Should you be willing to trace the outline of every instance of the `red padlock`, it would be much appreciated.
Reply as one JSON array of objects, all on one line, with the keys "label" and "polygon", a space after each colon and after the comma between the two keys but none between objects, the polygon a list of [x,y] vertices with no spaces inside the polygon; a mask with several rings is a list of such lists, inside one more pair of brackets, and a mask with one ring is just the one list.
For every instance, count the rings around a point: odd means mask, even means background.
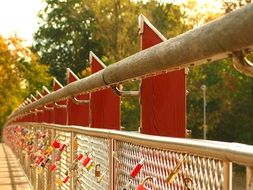
[{"label": "red padlock", "polygon": [[145,158],[141,159],[133,169],[130,175],[132,178],[135,178],[136,176],[140,171],[143,165],[143,163],[145,159],[143,159]]},{"label": "red padlock", "polygon": [[60,156],[62,155],[58,155],[57,154],[56,161],[60,161],[62,157]]},{"label": "red padlock", "polygon": [[39,164],[45,159],[41,156],[39,156],[36,161],[37,164]]},{"label": "red padlock", "polygon": [[57,168],[56,164],[54,163],[50,165],[50,170],[53,171]]},{"label": "red padlock", "polygon": [[152,189],[147,187],[144,185],[147,180],[153,180],[153,177],[149,176],[147,176],[136,188],[135,190],[152,190]]},{"label": "red padlock", "polygon": [[83,158],[83,154],[79,154],[76,158],[77,159],[74,159],[79,161]]},{"label": "red padlock", "polygon": [[67,145],[66,144],[62,144],[59,149],[61,152],[62,152]]},{"label": "red padlock", "polygon": [[70,178],[70,176],[66,176],[64,180],[63,179],[63,183],[67,183]]},{"label": "red padlock", "polygon": [[88,154],[87,156],[84,160],[83,162],[83,166],[85,166],[86,168],[87,164],[91,161],[91,159]]},{"label": "red padlock", "polygon": [[59,141],[55,140],[54,140],[52,144],[53,147],[57,149],[60,148],[60,144],[61,145]]}]

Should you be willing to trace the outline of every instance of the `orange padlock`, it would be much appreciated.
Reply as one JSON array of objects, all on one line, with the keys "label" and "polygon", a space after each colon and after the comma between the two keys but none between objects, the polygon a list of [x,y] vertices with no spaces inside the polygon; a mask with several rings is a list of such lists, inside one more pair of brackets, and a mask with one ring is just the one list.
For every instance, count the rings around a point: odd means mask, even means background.
[{"label": "orange padlock", "polygon": [[136,188],[135,190],[152,190],[144,185],[146,181],[151,180],[153,180],[153,177],[149,176],[147,176]]}]

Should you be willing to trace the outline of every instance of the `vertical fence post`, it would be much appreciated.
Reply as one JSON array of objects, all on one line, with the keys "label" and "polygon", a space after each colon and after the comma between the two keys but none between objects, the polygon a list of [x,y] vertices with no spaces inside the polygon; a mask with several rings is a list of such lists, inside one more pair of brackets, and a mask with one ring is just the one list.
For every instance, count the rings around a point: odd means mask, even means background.
[{"label": "vertical fence post", "polygon": [[253,167],[247,166],[246,169],[246,190],[253,190]]},{"label": "vertical fence post", "polygon": [[[68,125],[73,125],[84,126],[88,127],[89,125],[89,117],[90,113],[89,106],[89,94],[83,94],[75,97],[72,97],[72,99],[68,99],[67,105],[68,115]],[[79,79],[68,67],[67,72],[67,83],[69,84],[75,81],[79,80]],[[74,98],[76,99],[73,100],[73,98]]]},{"label": "vertical fence post", "polygon": [[112,139],[108,139],[109,141],[109,152],[108,150],[109,158],[109,186],[110,190],[114,190],[114,160],[113,156],[114,148],[114,140]]},{"label": "vertical fence post", "polygon": [[232,190],[232,162],[226,161],[223,162],[223,166],[224,174],[223,172],[224,178],[224,185],[223,189],[226,190]]},{"label": "vertical fence post", "polygon": [[[181,69],[179,70],[170,72],[166,72],[142,79],[141,84],[141,98],[141,132],[147,134],[163,136],[178,137],[185,137],[186,133],[186,100],[185,73],[185,69]],[[141,49],[143,50],[162,42],[166,40],[166,38],[142,15],[139,15],[139,23],[141,39]]]},{"label": "vertical fence post", "polygon": [[[100,128],[113,129],[120,130],[120,121],[121,123],[120,114],[120,97],[115,94],[111,88],[101,90],[97,91],[91,93],[91,104],[90,102],[91,110],[91,127],[96,128]],[[98,71],[103,69],[106,67],[102,62],[94,53],[90,52],[90,56],[89,58],[91,66],[91,70],[92,74],[98,72]]]},{"label": "vertical fence post", "polygon": [[74,131],[73,133],[71,130],[70,135],[70,166],[69,164],[70,172],[69,170],[70,174],[69,173],[70,177],[70,190],[76,189],[74,187],[75,184],[74,183],[74,174],[71,167],[72,167],[72,165],[74,158],[74,144],[73,140],[75,137]]},{"label": "vertical fence post", "polygon": [[[52,104],[47,104],[49,105],[44,105],[44,109],[43,107],[44,113],[44,122],[49,123],[53,123],[54,121],[54,108]],[[50,94],[50,92],[44,85],[43,88],[42,95],[45,96],[49,94]]]}]

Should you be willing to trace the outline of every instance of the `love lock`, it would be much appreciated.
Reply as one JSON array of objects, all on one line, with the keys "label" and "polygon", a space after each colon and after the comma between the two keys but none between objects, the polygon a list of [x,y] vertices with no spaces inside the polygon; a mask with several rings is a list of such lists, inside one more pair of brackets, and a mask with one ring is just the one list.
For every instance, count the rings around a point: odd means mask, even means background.
[{"label": "love lock", "polygon": [[100,168],[100,164],[96,164],[95,167],[95,177],[99,178],[101,174]]},{"label": "love lock", "polygon": [[193,179],[189,177],[185,177],[183,180],[184,184],[185,185],[187,190],[192,190],[193,188]]},{"label": "love lock", "polygon": [[152,182],[154,178],[150,176],[147,176],[136,188],[135,190],[152,190],[144,185],[148,180],[152,180]]},{"label": "love lock", "polygon": [[61,145],[59,141],[58,142],[57,138],[52,142],[52,146],[56,149],[60,148],[60,144]]},{"label": "love lock", "polygon": [[187,156],[186,154],[185,156],[180,159],[176,166],[171,172],[167,178],[166,177],[165,182],[169,184],[173,182],[179,172],[182,165],[185,161]]},{"label": "love lock", "polygon": [[62,187],[63,182],[64,181],[60,178],[59,177],[56,181],[56,182],[60,188],[61,185]]}]

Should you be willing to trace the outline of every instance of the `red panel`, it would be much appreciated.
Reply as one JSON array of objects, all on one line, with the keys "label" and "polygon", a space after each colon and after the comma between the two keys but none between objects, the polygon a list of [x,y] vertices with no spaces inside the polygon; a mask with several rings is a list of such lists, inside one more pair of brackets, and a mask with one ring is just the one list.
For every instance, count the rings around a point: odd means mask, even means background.
[{"label": "red panel", "polygon": [[[180,70],[171,72],[154,76],[142,80],[141,87],[141,111],[142,133],[155,135],[175,137],[185,137],[186,113],[186,102],[185,73],[184,68]],[[164,37],[143,17],[142,33],[141,37],[142,49],[146,49],[163,41]]]},{"label": "red panel", "polygon": [[[67,123],[67,109],[65,108],[61,108],[54,106],[54,122],[55,124],[66,125]],[[53,88],[55,92],[56,91],[64,87],[55,79],[54,80]],[[57,104],[62,105],[66,105],[68,101],[64,100],[62,101],[57,102]]]},{"label": "red panel", "polygon": [[[52,104],[49,104],[45,106],[49,108],[50,109],[46,109],[44,106],[43,110],[44,108],[44,122],[49,123],[54,123],[54,109]],[[50,92],[46,87],[43,87],[43,90],[42,95],[45,96],[51,93]]]},{"label": "red panel", "polygon": [[[31,122],[38,122],[38,116],[36,115],[38,115],[36,111],[35,113],[35,109],[31,110],[32,113],[31,114]],[[32,94],[31,96],[31,102],[37,101],[36,100],[36,99]]]},{"label": "red panel", "polygon": [[[111,88],[107,88],[109,89],[106,89],[94,92],[91,93],[91,116],[92,114],[91,123],[91,127],[96,128],[116,129],[119,130],[120,128],[120,97],[114,94]],[[104,69],[103,63],[93,54],[92,53],[90,58],[91,68],[91,72],[94,73],[98,72],[100,70]]]},{"label": "red panel", "polygon": [[[44,122],[44,109],[41,107],[37,108],[38,112],[37,113],[37,122],[41,123]],[[37,94],[36,97],[37,101],[38,100],[43,97],[39,92],[35,93]]]},{"label": "red panel", "polygon": [[[68,99],[68,125],[88,126],[89,126],[89,104],[81,104],[79,105],[75,103],[70,99]],[[75,81],[79,80],[77,76],[69,69],[68,70],[68,84]],[[89,94],[83,94],[85,95],[79,95],[75,97],[79,100],[89,100]]]}]

